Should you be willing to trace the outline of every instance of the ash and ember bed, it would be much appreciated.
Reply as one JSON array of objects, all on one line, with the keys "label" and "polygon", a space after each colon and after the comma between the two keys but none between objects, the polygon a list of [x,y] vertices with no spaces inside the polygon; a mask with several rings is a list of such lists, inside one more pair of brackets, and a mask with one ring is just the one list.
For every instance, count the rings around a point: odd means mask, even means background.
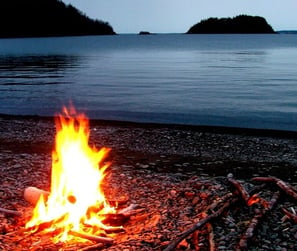
[{"label": "ash and ember bed", "polygon": [[1,116],[0,121],[0,208],[0,250],[168,250],[297,250],[297,200],[296,196],[297,182],[297,136],[293,133],[278,133],[274,132],[217,128],[140,124],[100,121],[90,121],[90,144],[99,148],[106,147],[112,149],[104,161],[112,163],[107,170],[102,187],[107,201],[117,205],[116,213],[111,215],[110,224],[123,226],[121,231],[101,231],[99,235],[83,235],[72,232],[75,238],[68,242],[53,242],[52,238],[56,231],[45,233],[42,229],[32,232],[25,229],[25,225],[31,217],[34,206],[24,199],[24,189],[32,186],[49,192],[50,186],[52,154],[56,130],[54,120],[50,118]]}]

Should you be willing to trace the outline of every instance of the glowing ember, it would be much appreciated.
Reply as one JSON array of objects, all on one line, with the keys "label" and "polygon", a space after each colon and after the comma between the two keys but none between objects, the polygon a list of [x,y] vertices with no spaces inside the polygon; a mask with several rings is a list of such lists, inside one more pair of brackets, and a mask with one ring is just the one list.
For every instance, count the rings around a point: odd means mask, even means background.
[{"label": "glowing ember", "polygon": [[252,205],[259,202],[260,201],[260,197],[259,199],[258,194],[255,194],[251,196],[247,202],[248,207],[249,206],[253,206]]},{"label": "glowing ember", "polygon": [[31,220],[26,224],[26,228],[33,229],[33,231],[42,230],[46,232],[54,232],[54,241],[68,241],[74,238],[70,233],[74,231],[79,233],[100,234],[101,229],[109,228],[102,223],[104,219],[103,215],[110,213],[114,213],[115,210],[109,206],[100,187],[104,177],[104,172],[109,165],[107,164],[101,164],[109,150],[105,148],[98,150],[89,146],[88,141],[89,137],[88,120],[82,113],[77,115],[73,108],[68,110],[64,107],[63,115],[59,115],[56,121],[57,132],[55,149],[52,155],[52,164],[51,185],[50,194],[47,201],[41,196],[34,210]]}]

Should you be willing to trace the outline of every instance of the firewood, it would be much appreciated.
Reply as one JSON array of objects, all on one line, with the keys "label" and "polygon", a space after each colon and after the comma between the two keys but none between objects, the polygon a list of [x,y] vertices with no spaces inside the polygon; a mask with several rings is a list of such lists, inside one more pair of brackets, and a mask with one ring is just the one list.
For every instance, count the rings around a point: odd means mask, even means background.
[{"label": "firewood", "polygon": [[0,212],[1,212],[7,215],[11,215],[20,217],[22,214],[20,212],[13,210],[11,210],[3,208],[0,207]]},{"label": "firewood", "polygon": [[136,207],[137,208],[139,207],[138,204],[131,204],[131,205],[125,208],[119,210],[117,213],[118,214],[124,215],[125,217],[129,217],[134,214],[135,214]]},{"label": "firewood", "polygon": [[81,238],[95,242],[106,244],[111,244],[115,241],[113,239],[108,237],[104,237],[92,235],[85,233],[78,232],[74,231],[69,231],[69,234],[73,235],[73,236]]},{"label": "firewood", "polygon": [[27,187],[24,191],[24,199],[32,205],[35,206],[37,203],[41,195],[43,195],[45,200],[47,200],[48,196],[49,196],[49,192],[43,190],[35,187]]},{"label": "firewood", "polygon": [[[214,251],[216,250],[215,246],[214,237],[213,228],[210,222],[206,223],[206,229],[208,236],[209,247],[209,251]],[[199,246],[198,235],[199,231],[195,231],[193,234],[193,243],[195,246],[195,251],[199,251],[200,250]],[[200,214],[202,217],[206,217],[208,216],[207,213],[204,212]],[[194,239],[194,234],[197,233],[197,239]],[[228,197],[228,193],[225,197],[224,195],[225,198]],[[195,244],[196,241],[196,246]]]},{"label": "firewood", "polygon": [[253,237],[255,229],[259,224],[260,220],[265,216],[268,211],[272,210],[272,209],[276,204],[280,196],[280,193],[278,192],[274,193],[274,194],[267,207],[264,207],[262,210],[258,211],[250,222],[250,223],[247,229],[241,238],[238,246],[236,250],[238,251],[247,250],[248,244],[249,239],[250,239]]},{"label": "firewood", "polygon": [[197,231],[194,231],[193,236],[192,234],[193,243],[195,251],[199,251],[200,250],[199,243],[199,230],[195,230]]},{"label": "firewood", "polygon": [[219,209],[211,214],[200,220],[196,223],[190,228],[179,235],[179,237],[172,241],[170,243],[164,250],[165,251],[170,251],[175,250],[175,249],[180,242],[189,235],[191,234],[202,227],[207,223],[218,217],[233,204],[237,201],[238,201],[238,198],[234,197],[236,198],[232,198],[224,203],[224,205]]},{"label": "firewood", "polygon": [[250,198],[250,196],[243,186],[236,180],[234,179],[232,174],[229,174],[227,178],[230,183],[236,188],[243,200],[244,200],[247,204]]},{"label": "firewood", "polygon": [[238,181],[234,179],[232,174],[229,174],[227,178],[230,183],[235,187],[237,191],[240,195],[243,200],[244,200],[247,205],[247,206],[251,206],[253,204],[257,203],[259,201],[259,197],[258,199],[257,194],[255,194],[251,196],[250,195],[242,185]]},{"label": "firewood", "polygon": [[229,193],[225,194],[226,195],[220,197],[207,207],[205,211],[207,212],[208,211],[213,211],[218,205],[227,200],[233,197],[235,195],[232,193]]},{"label": "firewood", "polygon": [[208,241],[209,239],[209,250],[211,251],[215,251],[216,249],[214,239],[213,227],[212,226],[210,223],[207,223],[208,237],[209,237]]},{"label": "firewood", "polygon": [[100,214],[97,216],[104,217],[104,218],[101,222],[108,225],[119,226],[126,222],[129,219],[125,215],[116,213],[115,214],[111,213],[107,214]]},{"label": "firewood", "polygon": [[97,243],[97,244],[85,247],[78,250],[79,251],[84,251],[97,250],[101,249],[104,245],[103,243]]},{"label": "firewood", "polygon": [[293,187],[280,179],[275,177],[256,177],[251,179],[254,181],[267,182],[272,182],[276,184],[280,189],[288,195],[297,200],[297,193],[295,192]]},{"label": "firewood", "polygon": [[282,210],[286,215],[289,219],[290,219],[295,223],[297,223],[297,215],[292,213],[291,212],[284,208],[282,208]]},{"label": "firewood", "polygon": [[[46,221],[41,223],[40,224],[27,227],[26,230],[33,233],[41,232],[46,229],[50,227],[54,224],[61,222],[65,219],[66,214],[63,215],[58,218],[58,219]],[[57,228],[56,231],[58,230]]]}]

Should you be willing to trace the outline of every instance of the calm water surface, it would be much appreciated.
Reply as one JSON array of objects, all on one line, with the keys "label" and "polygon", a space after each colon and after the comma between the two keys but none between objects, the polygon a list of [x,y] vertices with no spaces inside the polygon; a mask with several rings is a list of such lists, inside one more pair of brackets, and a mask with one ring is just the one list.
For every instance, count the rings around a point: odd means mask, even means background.
[{"label": "calm water surface", "polygon": [[132,35],[19,39],[0,39],[0,113],[22,115],[52,115],[61,110],[61,106],[66,105],[71,101],[78,109],[86,112],[90,118],[149,122],[206,125],[212,125],[291,130],[297,130],[297,35],[282,34],[264,35],[200,35],[164,34],[147,36]]}]

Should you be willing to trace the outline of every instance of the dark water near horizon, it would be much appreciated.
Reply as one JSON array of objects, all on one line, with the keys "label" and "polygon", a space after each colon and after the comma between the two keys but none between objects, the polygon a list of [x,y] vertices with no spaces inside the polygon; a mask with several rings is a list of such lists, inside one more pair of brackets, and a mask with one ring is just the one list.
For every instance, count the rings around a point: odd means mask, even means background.
[{"label": "dark water near horizon", "polygon": [[52,116],[61,110],[62,106],[72,102],[78,110],[86,112],[90,118],[116,120],[178,124],[207,125],[288,130],[297,130],[297,34],[247,35],[204,35],[160,34],[148,36],[130,35],[78,37],[7,39],[0,39],[0,114]]}]

